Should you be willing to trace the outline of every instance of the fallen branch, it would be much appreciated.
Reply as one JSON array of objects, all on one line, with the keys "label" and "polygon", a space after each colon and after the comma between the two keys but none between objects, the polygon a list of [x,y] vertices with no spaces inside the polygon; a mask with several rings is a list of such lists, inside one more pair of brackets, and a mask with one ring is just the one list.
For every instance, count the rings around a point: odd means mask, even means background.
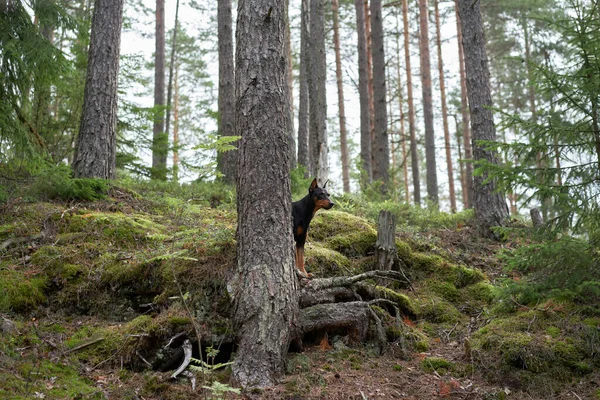
[{"label": "fallen branch", "polygon": [[395,271],[388,271],[375,270],[352,276],[348,276],[314,279],[307,282],[304,286],[302,290],[305,291],[311,290],[316,291],[334,287],[339,287],[350,286],[357,282],[369,279],[378,278],[386,278],[403,282],[410,284],[410,282],[406,281],[405,277],[402,273]]},{"label": "fallen branch", "polygon": [[175,378],[186,369],[189,364],[190,364],[192,356],[192,345],[188,338],[184,342],[182,347],[184,352],[184,359],[182,363],[179,367],[171,376],[171,378]]},{"label": "fallen branch", "polygon": [[75,347],[70,349],[67,351],[65,352],[68,354],[72,352],[78,351],[86,347],[90,346],[106,339],[103,337],[101,337],[88,342],[87,342]]}]

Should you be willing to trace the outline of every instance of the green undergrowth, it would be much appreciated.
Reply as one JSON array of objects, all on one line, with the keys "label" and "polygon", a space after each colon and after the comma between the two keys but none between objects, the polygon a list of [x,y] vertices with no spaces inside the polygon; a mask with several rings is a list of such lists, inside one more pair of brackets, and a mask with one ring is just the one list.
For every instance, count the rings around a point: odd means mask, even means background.
[{"label": "green undergrowth", "polygon": [[[91,368],[120,368],[133,375],[147,368],[141,357],[154,364],[163,355],[159,349],[173,335],[183,332],[194,338],[194,327],[184,303],[189,307],[202,337],[218,342],[234,338],[226,282],[235,263],[236,245],[235,191],[230,186],[202,183],[185,185],[127,180],[115,182],[105,193],[105,197],[90,202],[13,200],[5,204],[0,215],[0,242],[6,245],[0,252],[0,314],[17,322],[17,330],[0,337],[0,388],[21,399],[39,391],[49,398],[95,398],[96,384],[77,372]],[[580,279],[567,287],[549,286],[540,279],[547,271],[535,255],[546,253],[562,261],[551,265],[558,282],[564,281],[560,267],[571,260],[585,272],[597,267],[595,261],[553,253],[542,247],[513,251],[511,245],[492,245],[469,235],[470,212],[452,215],[385,202],[367,205],[360,199],[342,195],[334,209],[318,211],[311,224],[305,251],[306,269],[318,277],[349,276],[375,269],[376,217],[382,207],[395,213],[399,227],[396,242],[398,257],[392,268],[403,273],[405,280],[368,280],[357,285],[356,294],[364,299],[380,298],[386,301],[371,305],[393,350],[404,360],[437,347],[441,340],[462,342],[469,333],[467,325],[476,319],[478,329],[468,341],[472,360],[493,382],[515,382],[534,393],[554,394],[568,383],[584,377],[600,367],[599,313],[600,290],[597,282]],[[356,349],[344,347],[341,338],[331,338],[334,349],[318,363],[303,355],[294,355],[289,366],[289,393],[300,393],[325,382],[315,371],[369,370],[370,345]],[[420,364],[424,373],[466,374],[466,364],[431,357]],[[126,379],[143,381],[145,397],[168,392],[169,385],[154,376]],[[51,371],[44,354],[62,352],[68,356]],[[506,247],[505,271],[492,270],[499,262],[495,248]],[[59,323],[31,325],[50,314]],[[577,251],[584,243],[568,243],[562,247]],[[8,383],[9,372],[24,377]],[[47,344],[48,340],[58,344],[58,350]],[[547,383],[555,374],[564,377]],[[55,373],[57,384],[48,384]],[[372,325],[371,337],[377,336]]]},{"label": "green undergrowth", "polygon": [[509,315],[498,316],[474,334],[471,343],[472,355],[474,360],[490,379],[501,382],[508,381],[523,387],[530,392],[550,397],[556,395],[565,385],[583,378],[600,367],[600,318],[586,318],[573,312],[574,310],[563,305],[549,302],[536,309],[524,309]]}]

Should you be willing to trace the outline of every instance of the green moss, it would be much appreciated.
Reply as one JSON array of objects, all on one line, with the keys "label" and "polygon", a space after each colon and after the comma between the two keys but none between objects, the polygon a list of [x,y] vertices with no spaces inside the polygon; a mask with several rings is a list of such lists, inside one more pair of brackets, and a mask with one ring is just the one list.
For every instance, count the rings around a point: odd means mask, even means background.
[{"label": "green moss", "polygon": [[421,366],[424,371],[430,373],[437,372],[441,374],[444,374],[452,370],[454,366],[454,364],[442,358],[436,357],[427,357],[422,361]]},{"label": "green moss", "polygon": [[328,247],[341,253],[348,257],[359,257],[364,256],[371,252],[373,249],[377,239],[377,234],[375,230],[371,229],[372,230],[360,232],[348,232],[325,239],[324,242]]},{"label": "green moss", "polygon": [[415,350],[421,352],[425,352],[429,350],[429,345],[428,341],[424,340],[422,340],[415,343]]},{"label": "green moss", "polygon": [[389,300],[395,303],[403,314],[407,315],[412,316],[416,315],[416,311],[412,301],[407,295],[400,293],[386,287],[377,285],[372,288],[376,292],[377,297]]},{"label": "green moss", "polygon": [[334,236],[354,232],[369,232],[375,229],[373,225],[367,220],[345,212],[331,210],[326,211],[320,211],[316,214],[311,223],[309,234],[313,240],[322,241]]},{"label": "green moss", "polygon": [[306,246],[305,253],[305,260],[308,271],[318,276],[340,276],[355,272],[351,270],[351,264],[347,257],[336,251],[321,246],[316,242],[312,242],[310,245]]},{"label": "green moss", "polygon": [[435,294],[448,301],[452,302],[456,302],[460,298],[460,294],[459,290],[455,287],[453,283],[449,282],[442,282],[435,280],[427,280],[425,283],[426,290]]},{"label": "green moss", "polygon": [[560,328],[559,328],[555,326],[551,326],[546,329],[546,333],[553,338],[555,338],[559,337],[561,333]]},{"label": "green moss", "polygon": [[309,235],[309,240],[316,241],[324,243],[327,247],[340,253],[347,257],[353,258],[365,256],[372,250],[376,241],[377,233],[373,225],[364,219],[344,212],[334,211],[321,211],[312,219]]},{"label": "green moss", "polygon": [[0,311],[6,312],[9,311],[23,311],[33,308],[47,300],[44,291],[48,284],[48,280],[46,276],[29,274],[25,272],[12,269],[3,269],[6,267],[0,266]]},{"label": "green moss", "polygon": [[41,360],[35,363],[25,362],[19,365],[19,376],[26,378],[16,379],[13,373],[8,373],[0,372],[0,398],[5,399],[20,399],[31,398],[33,393],[38,393],[48,399],[74,399],[79,398],[100,399],[104,398],[104,394],[97,390],[95,383],[79,375],[75,367],[45,360]]},{"label": "green moss", "polygon": [[492,301],[494,297],[495,289],[488,281],[482,281],[465,287],[461,289],[461,296],[464,302],[475,301],[479,302],[488,303]]},{"label": "green moss", "polygon": [[459,322],[461,318],[461,314],[455,306],[448,302],[436,296],[430,296],[429,298],[416,300],[415,301],[417,308],[417,316],[434,323],[451,323],[453,324]]},{"label": "green moss", "polygon": [[68,224],[61,233],[70,233],[83,232],[97,236],[100,235],[114,243],[118,243],[126,245],[141,242],[151,241],[153,236],[165,232],[164,227],[154,222],[147,218],[137,215],[128,215],[120,213],[116,213],[88,212],[88,213],[71,216],[68,220]]}]

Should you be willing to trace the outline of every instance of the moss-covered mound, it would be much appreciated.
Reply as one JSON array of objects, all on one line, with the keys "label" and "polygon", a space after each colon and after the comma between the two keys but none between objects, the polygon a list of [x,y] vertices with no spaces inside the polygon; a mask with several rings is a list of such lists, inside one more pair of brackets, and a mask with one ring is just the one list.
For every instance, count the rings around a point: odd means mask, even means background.
[{"label": "moss-covered mound", "polygon": [[525,309],[513,314],[495,318],[488,324],[473,334],[470,347],[473,358],[492,380],[512,382],[514,385],[545,396],[552,397],[567,383],[577,380],[600,367],[600,354],[598,350],[598,332],[600,325],[600,318],[581,318],[562,305],[547,304],[537,309]]}]

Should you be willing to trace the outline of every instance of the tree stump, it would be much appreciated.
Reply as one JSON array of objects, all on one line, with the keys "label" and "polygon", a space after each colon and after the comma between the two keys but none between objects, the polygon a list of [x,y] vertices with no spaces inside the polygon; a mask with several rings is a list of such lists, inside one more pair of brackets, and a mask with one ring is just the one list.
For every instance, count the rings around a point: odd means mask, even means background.
[{"label": "tree stump", "polygon": [[530,211],[532,222],[534,228],[538,228],[542,226],[543,224],[543,219],[540,212],[538,208],[532,208]]},{"label": "tree stump", "polygon": [[[395,216],[390,212],[382,209],[379,214],[378,223],[378,231],[376,244],[377,270],[386,271],[392,270],[393,265],[397,255],[397,252],[395,240]],[[384,279],[380,280],[380,285],[385,285],[388,281]]]}]

